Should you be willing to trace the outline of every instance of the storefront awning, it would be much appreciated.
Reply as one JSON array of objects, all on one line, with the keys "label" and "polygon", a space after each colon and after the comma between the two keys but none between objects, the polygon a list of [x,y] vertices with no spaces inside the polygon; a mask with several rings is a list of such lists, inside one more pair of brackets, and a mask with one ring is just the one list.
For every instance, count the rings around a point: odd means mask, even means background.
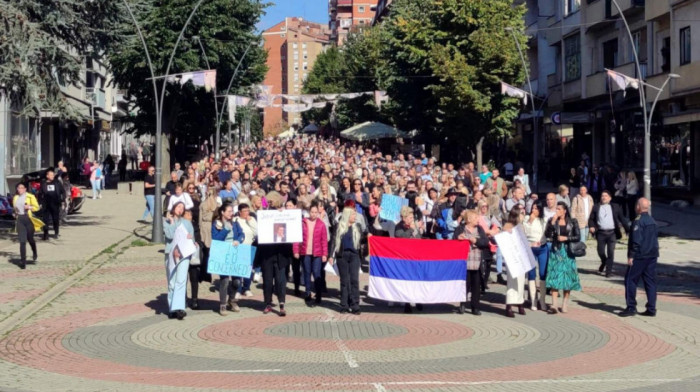
[{"label": "storefront awning", "polygon": [[683,113],[677,115],[673,115],[663,118],[663,125],[675,125],[680,124],[700,121],[700,111],[697,112]]}]

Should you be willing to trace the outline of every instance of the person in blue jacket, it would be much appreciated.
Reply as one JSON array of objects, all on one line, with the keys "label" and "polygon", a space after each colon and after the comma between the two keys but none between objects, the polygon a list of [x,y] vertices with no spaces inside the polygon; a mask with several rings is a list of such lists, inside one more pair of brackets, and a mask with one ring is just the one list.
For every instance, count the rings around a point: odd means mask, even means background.
[{"label": "person in blue jacket", "polygon": [[[233,221],[234,213],[233,207],[231,203],[224,203],[218,210],[214,218],[212,225],[212,240],[217,241],[232,242],[235,247],[244,241],[245,235],[241,227],[238,223]],[[219,312],[223,317],[229,309],[235,312],[241,311],[234,296],[241,283],[241,279],[237,277],[225,276],[219,276],[219,283],[220,307]],[[212,253],[209,257],[216,257]]]},{"label": "person in blue jacket", "polygon": [[456,228],[459,226],[460,222],[455,217],[456,200],[459,193],[454,189],[450,189],[447,195],[448,200],[439,206],[435,218],[438,227],[436,233],[436,239],[452,239]]},{"label": "person in blue jacket", "polygon": [[640,198],[636,205],[637,218],[632,222],[628,244],[628,267],[625,280],[626,309],[618,315],[622,317],[634,316],[637,312],[636,291],[639,280],[643,281],[647,297],[646,311],[640,314],[644,316],[654,317],[656,313],[657,286],[656,281],[656,267],[659,255],[658,232],[658,227],[654,219],[649,215],[650,201],[645,198]]}]

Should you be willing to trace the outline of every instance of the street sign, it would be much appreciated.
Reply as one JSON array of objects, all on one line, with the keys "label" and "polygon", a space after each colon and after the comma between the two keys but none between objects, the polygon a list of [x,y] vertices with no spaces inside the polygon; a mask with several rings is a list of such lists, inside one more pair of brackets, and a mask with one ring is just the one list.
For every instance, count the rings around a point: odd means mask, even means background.
[{"label": "street sign", "polygon": [[561,112],[554,112],[553,114],[552,112],[551,119],[552,123],[559,125],[561,124]]}]

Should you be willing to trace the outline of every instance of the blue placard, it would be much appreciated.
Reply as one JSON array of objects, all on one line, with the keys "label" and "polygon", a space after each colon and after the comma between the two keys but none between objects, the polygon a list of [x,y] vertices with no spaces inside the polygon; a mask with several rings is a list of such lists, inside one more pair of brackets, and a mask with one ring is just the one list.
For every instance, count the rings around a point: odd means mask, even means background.
[{"label": "blue placard", "polygon": [[245,278],[249,278],[251,274],[256,248],[250,245],[240,244],[236,246],[228,242],[213,240],[211,245],[207,273],[223,276],[232,276]]},{"label": "blue placard", "polygon": [[401,220],[400,212],[402,207],[408,206],[408,200],[404,198],[398,196],[387,194],[383,194],[382,198],[380,214],[380,218],[394,222],[397,222]]}]

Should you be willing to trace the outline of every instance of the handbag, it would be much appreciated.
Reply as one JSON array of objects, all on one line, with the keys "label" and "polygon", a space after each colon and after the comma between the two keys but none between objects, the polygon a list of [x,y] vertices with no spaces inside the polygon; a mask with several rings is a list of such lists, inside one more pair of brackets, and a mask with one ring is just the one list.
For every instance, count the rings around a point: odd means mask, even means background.
[{"label": "handbag", "polygon": [[570,256],[576,258],[585,256],[587,247],[585,243],[581,242],[578,242],[572,243],[571,242],[567,244],[568,248],[567,249]]},{"label": "handbag", "polygon": [[189,265],[192,266],[200,266],[201,264],[201,249],[198,247],[194,254],[191,257]]},{"label": "handbag", "polygon": [[[573,258],[584,257],[586,254],[587,245],[583,242],[568,242],[566,245],[567,252],[569,256]],[[557,236],[560,236],[560,230],[557,224]]]}]

